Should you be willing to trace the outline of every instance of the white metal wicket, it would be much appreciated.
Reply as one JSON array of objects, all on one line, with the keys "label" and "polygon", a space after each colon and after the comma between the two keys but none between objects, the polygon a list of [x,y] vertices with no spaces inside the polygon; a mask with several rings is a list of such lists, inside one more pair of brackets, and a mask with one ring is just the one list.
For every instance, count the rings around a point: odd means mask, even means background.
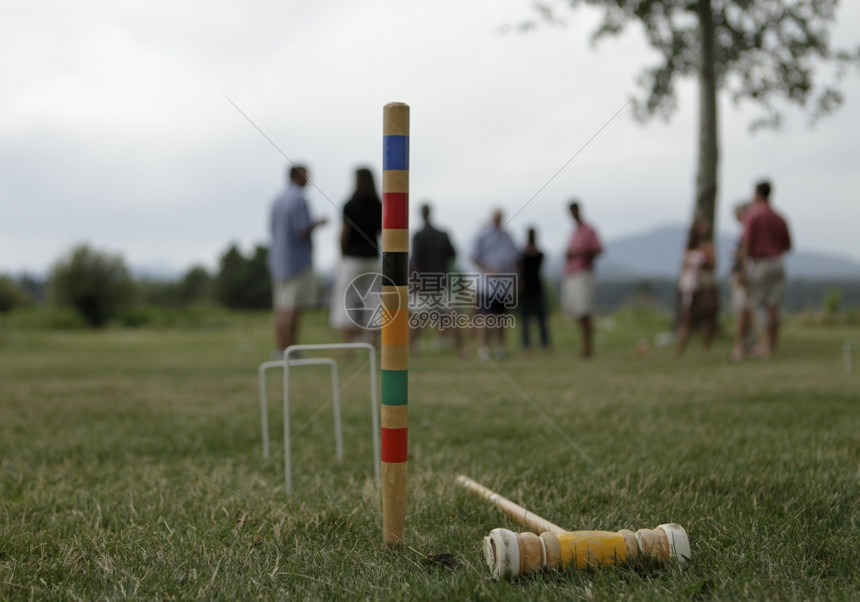
[{"label": "white metal wicket", "polygon": [[330,365],[332,372],[332,401],[335,418],[336,451],[338,459],[342,459],[342,443],[337,362],[331,358],[291,359],[292,355],[306,351],[355,350],[367,350],[369,354],[370,390],[371,397],[372,434],[374,457],[374,473],[377,483],[381,478],[380,464],[381,460],[380,443],[379,402],[378,398],[376,349],[369,343],[341,343],[335,344],[294,345],[286,349],[282,360],[264,362],[259,368],[261,409],[263,438],[263,455],[266,460],[269,456],[269,440],[268,429],[265,374],[267,370],[278,367],[283,368],[284,443],[285,469],[285,488],[288,495],[292,493],[291,470],[290,396],[289,380],[291,367],[306,365]]},{"label": "white metal wicket", "polygon": [[[342,447],[342,436],[340,416],[339,389],[337,362],[332,358],[311,358],[309,359],[294,359],[289,362],[290,367],[314,365],[329,365],[331,369],[332,397],[332,403],[334,415],[334,424],[336,453],[337,459],[341,460],[343,456]],[[269,369],[284,368],[285,360],[274,360],[262,363],[259,368],[261,416],[262,422],[262,434],[263,458],[268,459],[270,455],[267,400],[266,373]]]}]

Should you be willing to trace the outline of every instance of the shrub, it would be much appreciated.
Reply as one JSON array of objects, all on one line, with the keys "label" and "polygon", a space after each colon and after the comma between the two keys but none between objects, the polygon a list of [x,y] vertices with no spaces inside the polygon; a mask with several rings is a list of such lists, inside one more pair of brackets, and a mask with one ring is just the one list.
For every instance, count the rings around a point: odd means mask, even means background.
[{"label": "shrub", "polygon": [[103,327],[116,315],[121,308],[131,302],[134,294],[134,284],[123,259],[117,255],[112,255],[92,249],[86,245],[81,245],[73,249],[69,258],[57,262],[52,270],[50,280],[50,290],[54,302],[61,307],[72,307],[90,327]]},{"label": "shrub", "polygon": [[18,285],[11,279],[5,276],[0,276],[0,314],[5,314],[11,311],[24,303],[25,296]]},{"label": "shrub", "polygon": [[213,278],[203,266],[194,266],[184,276],[179,286],[179,296],[182,303],[187,304],[198,302],[206,299],[212,297]]},{"label": "shrub", "polygon": [[246,258],[235,244],[231,246],[220,259],[220,268],[214,282],[214,291],[216,299],[225,307],[233,309],[265,309],[271,307],[271,287],[267,264],[267,251],[265,247],[257,246],[252,257]]}]

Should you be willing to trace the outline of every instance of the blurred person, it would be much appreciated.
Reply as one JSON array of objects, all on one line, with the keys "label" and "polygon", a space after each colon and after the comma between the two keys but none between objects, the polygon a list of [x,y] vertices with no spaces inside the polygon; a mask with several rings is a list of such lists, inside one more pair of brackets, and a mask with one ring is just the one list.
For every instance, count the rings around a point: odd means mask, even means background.
[{"label": "blurred person", "polygon": [[477,281],[477,314],[482,322],[476,326],[479,349],[479,358],[487,359],[491,351],[491,345],[495,345],[494,354],[497,358],[505,358],[504,324],[501,318],[508,313],[508,308],[516,304],[516,268],[520,253],[510,235],[502,225],[503,213],[499,208],[492,212],[491,222],[480,230],[476,238],[471,259],[480,271],[480,277]]},{"label": "blurred person", "polygon": [[[431,222],[431,206],[425,202],[419,207],[424,226],[413,235],[410,262],[410,283],[413,289],[413,306],[410,310],[410,349],[414,353],[417,348],[418,337],[424,326],[428,325],[431,317],[447,317],[453,320],[456,314],[450,303],[448,275],[452,271],[456,253],[448,233],[435,227]],[[458,352],[462,354],[462,334],[455,323],[451,329],[440,323],[438,325],[440,336],[449,331],[453,334],[454,344]]]},{"label": "blurred person", "polygon": [[315,291],[314,277],[312,265],[312,233],[317,227],[326,223],[326,219],[311,220],[304,191],[308,181],[308,169],[302,165],[294,165],[288,170],[287,187],[273,202],[270,213],[271,245],[268,252],[267,263],[272,282],[275,338],[277,347],[276,353],[279,357],[287,347],[296,344],[298,337],[300,310],[312,304]]},{"label": "blurred person", "polygon": [[[380,294],[371,294],[362,299],[360,295],[367,291],[358,291],[352,284],[355,279],[364,274],[381,274],[379,239],[382,227],[382,205],[372,172],[366,168],[358,168],[355,173],[355,190],[343,208],[343,219],[340,237],[341,260],[338,267],[331,298],[330,326],[342,332],[344,342],[364,341],[375,342],[378,337],[378,329],[372,329],[373,323],[358,324],[347,314],[347,309],[363,308],[368,316],[376,316],[380,302]],[[365,286],[371,282],[382,283],[379,275],[374,282],[369,275],[366,282],[362,281],[359,286]]]},{"label": "blurred person", "polygon": [[[729,277],[730,298],[735,324],[735,340],[731,355],[732,360],[738,361],[751,352],[755,345],[755,332],[746,278],[743,274],[741,253],[742,249],[742,241],[740,237],[734,252],[733,264]],[[736,219],[743,230],[743,222],[745,214],[752,204],[748,201],[743,201],[735,205],[734,212]]]},{"label": "blurred person", "polygon": [[719,290],[714,273],[716,261],[715,250],[709,220],[698,216],[691,227],[683,257],[681,273],[678,286],[681,297],[681,309],[676,351],[679,356],[683,353],[694,325],[699,322],[702,326],[703,346],[706,350],[710,348],[716,328],[716,319],[719,301]]},{"label": "blurred person", "polygon": [[594,298],[596,287],[594,272],[594,263],[596,258],[603,250],[595,229],[582,219],[580,203],[574,199],[569,205],[569,211],[575,222],[575,228],[566,252],[566,262],[561,293],[562,308],[568,315],[579,323],[582,338],[581,357],[588,358],[593,355],[593,324]]},{"label": "blurred person", "polygon": [[793,247],[787,221],[773,209],[770,202],[772,187],[770,182],[766,180],[756,184],[753,204],[745,214],[741,248],[739,255],[742,269],[747,282],[752,310],[761,306],[766,312],[764,339],[758,353],[767,359],[775,350],[778,342],[779,320],[779,308],[785,293],[785,284],[786,278],[783,255]]},{"label": "blurred person", "polygon": [[519,289],[520,293],[518,301],[521,310],[522,324],[522,343],[524,350],[528,351],[530,347],[530,324],[533,318],[537,321],[541,345],[547,351],[550,347],[550,340],[547,325],[547,310],[541,275],[541,270],[545,254],[538,248],[536,241],[536,228],[529,228],[527,232],[527,243],[522,252],[519,263]]}]

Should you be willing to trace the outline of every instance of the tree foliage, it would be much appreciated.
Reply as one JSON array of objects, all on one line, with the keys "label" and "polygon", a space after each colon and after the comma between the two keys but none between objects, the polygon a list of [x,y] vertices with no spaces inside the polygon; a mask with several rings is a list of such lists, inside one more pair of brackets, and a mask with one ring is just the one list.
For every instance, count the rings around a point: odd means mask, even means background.
[{"label": "tree foliage", "polygon": [[50,287],[52,298],[57,305],[73,307],[91,327],[104,327],[111,318],[115,317],[120,309],[131,302],[134,296],[134,283],[122,257],[95,250],[86,245],[81,245],[72,250],[68,258],[59,260],[53,267],[50,278]]},{"label": "tree foliage", "polygon": [[[762,110],[750,125],[753,131],[761,127],[778,127],[782,120],[782,101],[808,110],[813,121],[832,112],[841,104],[843,97],[837,86],[849,66],[860,64],[860,44],[852,49],[834,49],[830,43],[829,28],[834,22],[838,0],[539,0],[536,7],[546,22],[559,23],[557,7],[563,5],[574,8],[587,5],[603,9],[603,20],[593,33],[593,41],[620,34],[630,21],[640,24],[650,45],[660,56],[659,61],[641,73],[637,81],[645,94],[634,101],[635,115],[642,120],[657,116],[668,118],[676,108],[676,81],[694,74],[698,76],[700,96],[696,185],[693,219],[705,218],[713,227],[718,193],[719,142],[718,137],[718,90],[726,91],[735,103],[750,101]],[[534,27],[533,21],[523,27]]]},{"label": "tree foliage", "polygon": [[138,282],[140,298],[144,303],[154,305],[166,307],[180,307],[204,301],[213,298],[213,278],[203,266],[193,266],[181,279],[161,280],[146,280]]},{"label": "tree foliage", "polygon": [[26,299],[26,295],[16,283],[14,280],[6,276],[0,276],[0,314],[4,314],[10,312],[19,306],[23,304]]},{"label": "tree foliage", "polygon": [[181,303],[188,304],[200,301],[208,298],[212,295],[213,283],[213,278],[205,268],[201,266],[194,266],[185,274],[179,285],[179,298]]},{"label": "tree foliage", "polygon": [[267,249],[263,246],[257,246],[254,252],[250,257],[246,258],[235,244],[230,246],[220,259],[220,267],[214,283],[215,297],[220,303],[229,308],[240,309],[262,309],[271,307],[271,285],[267,265]]},{"label": "tree foliage", "polygon": [[[562,4],[574,8],[587,4],[603,10],[602,21],[591,36],[594,42],[622,33],[629,22],[641,25],[649,44],[660,56],[658,63],[646,68],[640,75],[638,82],[644,94],[636,100],[636,115],[643,120],[657,115],[666,118],[677,108],[676,85],[678,79],[699,74],[701,44],[700,15],[703,4],[709,4],[714,28],[714,72],[718,89],[726,91],[734,102],[751,101],[763,111],[750,125],[754,129],[765,126],[778,127],[783,120],[782,101],[807,109],[814,121],[832,112],[844,101],[838,85],[849,67],[860,65],[860,45],[850,48],[833,48],[829,31],[835,20],[838,0],[544,0],[537,5],[545,21],[562,24],[558,9]],[[527,22],[524,27],[534,27],[534,22]]]}]

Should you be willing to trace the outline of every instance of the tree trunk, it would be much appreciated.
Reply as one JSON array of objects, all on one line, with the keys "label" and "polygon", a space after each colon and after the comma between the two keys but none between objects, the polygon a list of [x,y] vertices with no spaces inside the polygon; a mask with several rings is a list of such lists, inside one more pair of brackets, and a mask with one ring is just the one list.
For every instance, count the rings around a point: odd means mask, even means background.
[{"label": "tree trunk", "polygon": [[717,189],[718,144],[717,86],[715,64],[714,39],[714,20],[711,0],[697,0],[697,14],[699,21],[701,43],[699,77],[700,99],[699,130],[699,148],[697,172],[696,197],[694,219],[701,217],[706,219],[711,226],[712,234],[715,221]]}]

